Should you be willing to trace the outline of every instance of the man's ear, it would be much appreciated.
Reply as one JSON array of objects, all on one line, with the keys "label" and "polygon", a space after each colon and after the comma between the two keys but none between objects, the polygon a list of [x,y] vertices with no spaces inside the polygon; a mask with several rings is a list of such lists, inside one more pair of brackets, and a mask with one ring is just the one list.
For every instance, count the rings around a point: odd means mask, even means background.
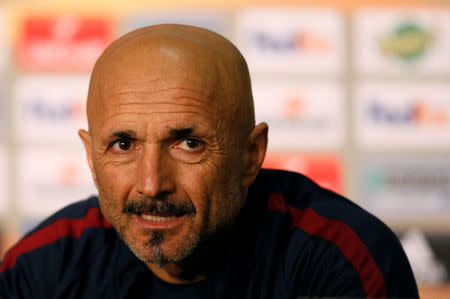
[{"label": "man's ear", "polygon": [[265,123],[260,123],[252,130],[248,138],[247,144],[244,155],[244,169],[241,184],[243,187],[247,187],[251,185],[255,179],[260,169],[265,157],[267,147],[268,137],[268,125]]},{"label": "man's ear", "polygon": [[92,140],[90,134],[86,130],[82,129],[81,128],[78,132],[78,133],[83,142],[85,150],[86,150],[86,154],[88,162],[92,177],[96,186],[97,186],[97,179],[93,163],[92,154],[93,156],[92,150],[93,152],[92,144]]}]

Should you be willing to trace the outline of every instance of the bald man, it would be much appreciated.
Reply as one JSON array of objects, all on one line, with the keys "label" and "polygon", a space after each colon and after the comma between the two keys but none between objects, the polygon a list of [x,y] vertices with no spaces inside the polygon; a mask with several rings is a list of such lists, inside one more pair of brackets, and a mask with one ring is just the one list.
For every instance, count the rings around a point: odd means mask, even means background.
[{"label": "bald man", "polygon": [[266,152],[268,127],[266,123],[255,124],[250,80],[245,60],[230,42],[217,34],[200,28],[178,25],[161,25],[144,28],[127,34],[109,46],[98,60],[92,73],[87,104],[89,131],[80,130],[98,196],[74,204],[56,213],[27,235],[8,252],[0,268],[0,294],[16,298],[215,298],[392,297],[417,298],[417,289],[409,264],[394,234],[377,219],[346,199],[321,188],[303,175],[280,171],[260,170]]}]

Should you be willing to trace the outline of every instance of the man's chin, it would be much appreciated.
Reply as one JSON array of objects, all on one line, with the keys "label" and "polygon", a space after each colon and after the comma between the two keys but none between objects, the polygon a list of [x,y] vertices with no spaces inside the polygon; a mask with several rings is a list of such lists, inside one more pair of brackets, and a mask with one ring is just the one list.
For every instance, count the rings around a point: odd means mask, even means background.
[{"label": "man's chin", "polygon": [[160,268],[162,268],[166,265],[168,261],[164,258],[163,258],[160,247],[159,245],[154,245],[153,248],[153,254],[151,258],[145,263],[149,264],[147,263],[153,264]]},{"label": "man's chin", "polygon": [[156,233],[151,236],[144,244],[140,244],[139,248],[133,247],[131,243],[129,246],[138,259],[147,264],[153,264],[161,268],[162,267],[169,263],[178,264],[189,258],[192,254],[197,246],[197,242],[181,243],[169,238],[165,238],[164,234],[160,234]]}]

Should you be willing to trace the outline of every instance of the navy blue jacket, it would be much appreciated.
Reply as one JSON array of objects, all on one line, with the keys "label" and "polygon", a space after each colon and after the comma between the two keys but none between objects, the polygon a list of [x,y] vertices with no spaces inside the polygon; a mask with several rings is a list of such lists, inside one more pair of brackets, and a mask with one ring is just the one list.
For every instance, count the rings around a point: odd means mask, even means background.
[{"label": "navy blue jacket", "polygon": [[102,214],[96,197],[70,205],[50,217],[11,248],[0,266],[0,298],[166,298],[281,298],[319,297],[376,298],[418,298],[417,287],[408,261],[396,236],[379,220],[352,202],[319,186],[304,176],[284,171],[262,170],[250,190],[235,236],[230,240],[226,254],[222,259],[211,261],[217,268],[206,280],[189,285],[172,285],[159,279],[139,260],[134,256]]}]

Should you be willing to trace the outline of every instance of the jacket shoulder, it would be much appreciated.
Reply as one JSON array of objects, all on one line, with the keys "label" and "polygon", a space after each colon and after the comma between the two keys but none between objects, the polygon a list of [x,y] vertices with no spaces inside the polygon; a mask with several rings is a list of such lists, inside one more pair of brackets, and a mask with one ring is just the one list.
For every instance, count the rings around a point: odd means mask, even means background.
[{"label": "jacket shoulder", "polygon": [[[271,170],[264,170],[261,174],[259,185],[268,193],[267,212],[277,214],[277,217],[285,217],[292,231],[288,251],[291,257],[286,265],[286,272],[289,274],[298,272],[297,267],[304,266],[291,261],[305,261],[305,257],[315,256],[313,252],[323,252],[338,257],[342,260],[342,265],[347,264],[362,282],[361,286],[367,296],[378,296],[417,297],[417,289],[410,265],[397,237],[382,221],[355,203],[344,197],[321,187],[311,180],[303,175],[291,172]],[[328,258],[324,256],[317,259],[317,255],[315,260],[321,263]],[[338,266],[337,262],[330,264],[329,270]]]}]

